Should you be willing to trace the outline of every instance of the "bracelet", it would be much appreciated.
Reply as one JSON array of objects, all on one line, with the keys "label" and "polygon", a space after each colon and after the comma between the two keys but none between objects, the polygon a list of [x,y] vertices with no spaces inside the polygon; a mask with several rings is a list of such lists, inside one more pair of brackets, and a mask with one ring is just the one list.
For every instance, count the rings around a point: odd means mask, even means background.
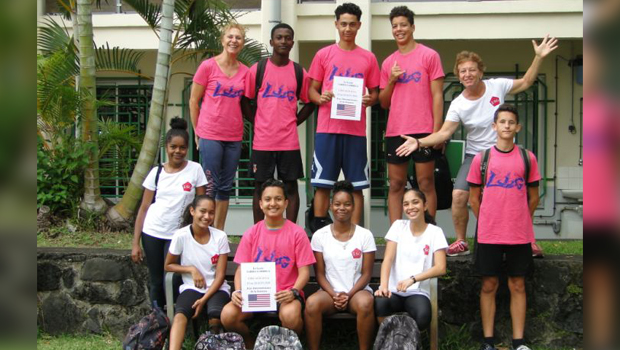
[{"label": "bracelet", "polygon": [[234,293],[232,294],[236,293],[240,292],[239,293],[243,292],[240,290],[236,290],[232,292]]},{"label": "bracelet", "polygon": [[422,148],[420,140],[417,138],[413,138],[415,139],[418,146],[418,148]]},{"label": "bracelet", "polygon": [[409,278],[412,279],[414,284],[418,282],[417,281],[415,277],[415,275],[413,275]]}]

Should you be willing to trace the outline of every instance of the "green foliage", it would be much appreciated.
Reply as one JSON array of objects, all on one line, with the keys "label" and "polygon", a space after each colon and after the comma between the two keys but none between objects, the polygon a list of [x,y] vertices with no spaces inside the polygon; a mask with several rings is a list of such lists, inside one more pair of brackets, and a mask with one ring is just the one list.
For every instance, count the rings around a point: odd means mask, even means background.
[{"label": "green foliage", "polygon": [[[118,178],[126,182],[129,178],[133,169],[134,163],[138,156],[142,145],[143,134],[139,132],[135,126],[115,122],[110,119],[100,121],[98,125],[99,131],[99,139],[100,177],[102,182],[105,179]],[[122,186],[127,186],[127,183],[123,183]]]},{"label": "green foliage", "polygon": [[37,151],[37,207],[44,205],[49,206],[53,214],[58,215],[67,215],[76,207],[83,190],[83,172],[88,163],[89,146],[80,142],[71,136],[67,137],[62,137],[62,142],[57,142],[55,149],[47,149],[44,145],[42,138],[38,136]]},{"label": "green foliage", "polygon": [[573,284],[572,284],[567,287],[567,291],[569,294],[576,295],[582,295],[583,293],[583,288],[577,285]]}]

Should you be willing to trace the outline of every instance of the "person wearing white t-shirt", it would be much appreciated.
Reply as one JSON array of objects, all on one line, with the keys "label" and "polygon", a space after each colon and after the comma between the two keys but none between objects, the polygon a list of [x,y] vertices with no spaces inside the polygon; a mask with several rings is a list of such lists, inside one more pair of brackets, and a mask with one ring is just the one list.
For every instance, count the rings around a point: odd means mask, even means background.
[{"label": "person wearing white t-shirt", "polygon": [[416,322],[420,330],[428,328],[431,321],[430,279],[444,275],[446,271],[446,250],[448,245],[441,227],[435,226],[433,218],[427,211],[427,202],[424,193],[416,189],[410,189],[405,192],[403,200],[403,211],[410,220],[398,220],[393,223],[385,237],[386,241],[386,249],[384,259],[381,266],[380,286],[375,293],[375,313],[380,324],[385,317],[396,313],[406,311]]},{"label": "person wearing white t-shirt", "polygon": [[348,181],[340,181],[334,184],[331,207],[334,218],[334,223],[324,227],[315,232],[312,238],[311,245],[316,258],[315,273],[317,281],[322,288],[307,299],[304,317],[309,350],[319,350],[322,328],[322,315],[331,315],[337,312],[348,311],[356,315],[357,319],[357,330],[360,349],[366,350],[371,348],[375,325],[372,290],[368,285],[371,278],[376,248],[374,237],[370,231],[352,223],[352,219],[354,204],[354,186]]},{"label": "person wearing white t-shirt", "polygon": [[[473,157],[478,153],[493,146],[497,138],[497,134],[492,127],[494,114],[499,105],[503,104],[507,94],[516,94],[526,90],[536,81],[543,59],[558,47],[556,38],[550,38],[547,34],[539,45],[533,39],[532,43],[535,53],[535,58],[523,77],[519,79],[505,79],[505,78],[482,80],[485,69],[485,65],[478,54],[468,51],[463,51],[457,54],[454,69],[454,73],[465,88],[462,93],[451,103],[444,122],[440,130],[426,137],[418,139],[405,135],[400,136],[406,140],[396,151],[397,156],[407,156],[419,148],[433,146],[448,141],[457,130],[461,122],[467,132],[467,142],[464,160],[456,179],[452,196],[452,215],[456,237],[456,241],[451,244],[447,252],[448,256],[466,255],[470,253],[466,238],[466,233],[469,217],[469,213],[467,205],[469,197],[469,185],[466,180]],[[536,244],[532,242],[532,249],[536,256],[542,257],[542,252]]]},{"label": "person wearing white t-shirt", "polygon": [[[165,146],[168,158],[167,162],[152,169],[143,182],[144,192],[141,205],[136,218],[132,246],[132,260],[136,263],[140,263],[145,256],[149,274],[149,293],[151,301],[161,307],[165,304],[164,281],[164,262],[173,233],[180,227],[183,211],[196,195],[205,194],[207,181],[204,171],[198,163],[186,160],[189,141],[189,135],[187,131],[187,122],[180,118],[173,118],[170,123],[171,128],[167,133],[165,139]],[[144,252],[140,247],[141,240]]]},{"label": "person wearing white t-shirt", "polygon": [[182,274],[183,284],[179,287],[180,294],[176,300],[175,313],[170,334],[170,350],[181,349],[188,320],[199,316],[205,309],[209,318],[209,331],[218,334],[221,329],[220,315],[223,308],[230,300],[230,287],[225,279],[227,260],[230,249],[226,233],[211,226],[214,220],[216,204],[214,199],[205,195],[201,195],[196,197],[186,210],[184,224],[188,224],[174,233],[165,262],[165,270]]}]

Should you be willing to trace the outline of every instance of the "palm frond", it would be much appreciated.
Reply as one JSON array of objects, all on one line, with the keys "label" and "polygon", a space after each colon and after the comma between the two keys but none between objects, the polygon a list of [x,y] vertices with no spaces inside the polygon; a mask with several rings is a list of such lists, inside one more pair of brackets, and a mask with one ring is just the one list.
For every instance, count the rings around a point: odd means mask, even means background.
[{"label": "palm frond", "polygon": [[46,55],[50,55],[55,52],[61,51],[66,52],[76,51],[76,50],[73,38],[69,34],[67,28],[61,25],[50,17],[46,17],[43,21],[44,25],[39,30],[37,41],[40,50]]},{"label": "palm frond", "polygon": [[156,4],[152,3],[148,0],[125,0],[124,2],[133,8],[146,22],[152,29],[156,29],[158,26],[161,19],[161,4]]},{"label": "palm frond", "polygon": [[45,122],[56,123],[71,123],[74,119],[75,113],[78,108],[80,100],[80,93],[75,90],[74,78],[79,72],[79,68],[76,61],[72,59],[70,54],[60,51],[48,57],[37,61],[37,109],[42,118]]},{"label": "palm frond", "polygon": [[243,49],[239,54],[237,58],[241,62],[248,66],[250,66],[257,62],[261,59],[269,56],[269,51],[268,53],[267,48],[264,44],[253,39],[247,39]]},{"label": "palm frond", "polygon": [[71,16],[72,12],[75,13],[75,8],[72,8],[71,3],[69,0],[56,0],[58,7],[63,18],[68,21],[71,21]]},{"label": "palm frond", "polygon": [[144,54],[145,53],[135,50],[116,47],[110,48],[109,44],[106,41],[106,44],[96,49],[95,56],[96,69],[99,71],[114,71],[127,73],[140,74],[138,66],[140,61]]}]

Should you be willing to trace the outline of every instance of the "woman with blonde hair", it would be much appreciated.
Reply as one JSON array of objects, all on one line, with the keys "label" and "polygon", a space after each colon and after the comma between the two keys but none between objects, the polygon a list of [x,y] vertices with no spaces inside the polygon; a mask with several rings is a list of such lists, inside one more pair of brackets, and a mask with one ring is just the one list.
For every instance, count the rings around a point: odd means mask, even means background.
[{"label": "woman with blonde hair", "polygon": [[216,200],[214,227],[223,231],[228,210],[230,193],[241,152],[241,143],[243,136],[243,122],[240,101],[244,91],[245,79],[248,68],[238,60],[238,56],[244,46],[245,40],[245,28],[234,21],[223,28],[221,38],[222,52],[216,56],[202,62],[194,76],[190,99],[190,115],[201,158],[201,164],[208,180],[207,194]]}]

